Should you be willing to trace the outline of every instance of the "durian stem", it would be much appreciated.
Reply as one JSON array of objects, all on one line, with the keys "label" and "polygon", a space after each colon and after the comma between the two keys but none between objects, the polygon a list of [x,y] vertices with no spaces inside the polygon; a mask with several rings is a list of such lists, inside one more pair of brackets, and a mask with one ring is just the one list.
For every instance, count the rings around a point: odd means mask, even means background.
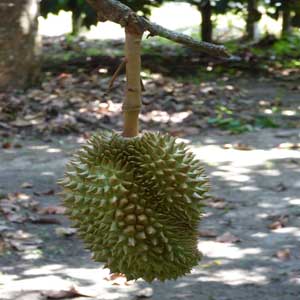
[{"label": "durian stem", "polygon": [[126,94],[123,106],[124,125],[123,134],[124,137],[133,137],[138,135],[139,131],[139,115],[141,107],[141,80],[140,76],[141,68],[141,47],[142,33],[130,30],[129,27],[125,29],[126,36],[125,45],[126,67]]}]

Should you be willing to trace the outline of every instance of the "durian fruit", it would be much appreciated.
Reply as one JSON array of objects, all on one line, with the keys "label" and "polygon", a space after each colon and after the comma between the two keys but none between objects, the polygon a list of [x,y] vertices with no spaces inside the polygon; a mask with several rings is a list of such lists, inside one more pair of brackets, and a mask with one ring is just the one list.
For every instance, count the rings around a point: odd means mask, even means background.
[{"label": "durian fruit", "polygon": [[111,272],[125,274],[128,280],[142,278],[149,282],[155,279],[163,280],[174,279],[189,272],[193,266],[197,265],[201,255],[197,248],[197,226],[201,215],[202,201],[206,196],[207,188],[207,180],[200,162],[188,150],[184,143],[176,143],[173,137],[156,133],[148,133],[132,138],[125,138],[115,133],[101,133],[93,136],[74,157],[68,165],[64,179],[60,182],[64,190],[64,201],[69,216],[73,221],[86,245],[93,253],[93,258],[99,262],[104,262]]}]

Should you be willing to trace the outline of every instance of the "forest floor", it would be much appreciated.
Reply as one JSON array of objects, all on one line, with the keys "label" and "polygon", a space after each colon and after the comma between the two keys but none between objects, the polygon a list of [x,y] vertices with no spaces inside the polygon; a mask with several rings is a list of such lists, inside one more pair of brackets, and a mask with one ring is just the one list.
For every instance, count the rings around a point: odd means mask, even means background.
[{"label": "forest floor", "polygon": [[[212,131],[207,135],[201,135],[191,139],[191,148],[205,165],[212,184],[212,198],[208,201],[203,220],[199,229],[199,247],[204,255],[203,261],[188,275],[174,281],[146,283],[141,280],[126,283],[125,279],[119,276],[110,276],[109,271],[91,260],[89,252],[85,250],[64,216],[59,198],[56,194],[59,190],[55,181],[63,175],[64,167],[74,150],[79,147],[78,138],[72,137],[60,137],[48,143],[34,139],[22,140],[22,148],[1,150],[0,155],[1,208],[7,217],[1,219],[0,228],[1,237],[0,242],[1,257],[0,292],[2,300],[29,300],[53,298],[60,299],[67,294],[72,298],[78,293],[90,295],[92,299],[177,299],[226,300],[226,299],[295,300],[299,299],[300,285],[300,151],[285,146],[287,142],[295,144],[300,142],[299,130],[265,129],[259,132],[246,133],[242,135],[221,135]],[[71,285],[77,286],[77,292],[70,290]]]},{"label": "forest floor", "polygon": [[[210,71],[175,78],[163,73],[163,69],[143,73],[145,88],[141,120],[142,128],[167,132],[188,142],[191,149],[204,164],[212,186],[211,194],[199,230],[199,248],[205,257],[190,274],[174,281],[146,283],[142,280],[127,282],[121,275],[110,275],[108,270],[91,260],[89,252],[84,249],[66,217],[58,196],[59,188],[55,182],[63,175],[65,165],[77,148],[97,129],[120,129],[122,120],[120,115],[123,92],[123,78],[116,79],[114,91],[107,93],[110,71],[107,65],[118,64],[118,60],[112,60],[108,64],[106,56],[95,69],[94,64],[77,72],[68,68],[63,72],[45,71],[42,85],[23,92],[17,91],[0,95],[0,300],[72,299],[76,296],[88,296],[92,299],[142,299],[165,300],[177,299],[224,300],[298,300],[300,292],[300,154],[299,110],[300,96],[299,73],[294,70],[277,70],[273,74],[259,73],[254,75],[239,70],[210,75]],[[179,59],[177,67],[184,63]]]}]

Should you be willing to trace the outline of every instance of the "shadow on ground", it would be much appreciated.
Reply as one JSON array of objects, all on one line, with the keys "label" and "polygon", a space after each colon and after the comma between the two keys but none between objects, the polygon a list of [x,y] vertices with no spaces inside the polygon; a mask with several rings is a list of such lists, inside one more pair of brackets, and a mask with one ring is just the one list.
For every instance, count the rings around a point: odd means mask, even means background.
[{"label": "shadow on ground", "polygon": [[[276,146],[283,142],[299,142],[300,136],[296,130],[287,131],[283,134],[278,130],[264,130],[259,132],[245,134],[241,136],[226,136],[211,134],[209,138],[201,136],[192,140],[192,149],[206,166],[207,172],[211,180],[213,201],[208,203],[200,230],[213,230],[219,237],[228,231],[241,241],[236,243],[220,243],[214,238],[199,238],[199,247],[204,254],[204,260],[190,274],[175,281],[159,282],[148,284],[141,280],[126,285],[122,282],[110,280],[108,271],[90,260],[90,254],[75,237],[61,237],[56,234],[56,228],[60,226],[69,226],[69,222],[62,216],[54,216],[62,223],[50,225],[26,223],[12,224],[0,218],[1,225],[8,226],[10,231],[22,230],[31,234],[42,241],[38,251],[29,252],[10,250],[0,256],[1,271],[0,280],[0,289],[3,299],[41,299],[40,291],[62,289],[72,283],[84,287],[95,295],[92,299],[135,299],[140,298],[159,299],[248,300],[299,300],[300,285],[300,150],[281,149]],[[64,138],[47,145],[38,141],[24,142],[23,148],[15,150],[1,150],[0,189],[2,193],[22,191],[21,183],[31,181],[33,187],[24,191],[40,202],[42,206],[57,205],[58,199],[55,195],[35,196],[49,189],[59,190],[55,183],[63,172],[63,167],[78,144],[75,138]],[[243,143],[251,146],[252,150],[244,151],[233,149],[223,149],[223,144]],[[270,230],[270,226],[281,219],[285,220],[283,225]]]}]

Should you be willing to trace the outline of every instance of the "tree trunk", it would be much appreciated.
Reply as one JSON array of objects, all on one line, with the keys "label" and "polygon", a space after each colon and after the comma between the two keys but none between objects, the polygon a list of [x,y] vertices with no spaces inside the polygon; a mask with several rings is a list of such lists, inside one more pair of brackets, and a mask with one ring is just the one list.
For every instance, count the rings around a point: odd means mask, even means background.
[{"label": "tree trunk", "polygon": [[257,19],[257,12],[258,14],[257,5],[257,0],[247,0],[247,8],[248,12],[247,16],[246,25],[247,39],[250,40],[254,40],[256,35]]},{"label": "tree trunk", "polygon": [[78,36],[82,27],[82,17],[80,13],[79,15],[73,12],[72,15],[72,35],[77,36]]},{"label": "tree trunk", "polygon": [[213,28],[212,19],[211,21],[212,13],[212,8],[210,0],[205,0],[198,8],[201,14],[202,19],[201,30],[201,36],[202,40],[206,42],[211,42],[212,40]]},{"label": "tree trunk", "polygon": [[38,61],[38,52],[37,31],[38,25],[37,21],[38,11],[38,0],[1,0],[0,5],[0,87],[0,91],[16,88],[23,88],[32,83],[37,79],[39,62]]},{"label": "tree trunk", "polygon": [[289,1],[285,1],[285,0],[282,3],[282,37],[283,37],[289,34],[291,30],[291,7]]}]

